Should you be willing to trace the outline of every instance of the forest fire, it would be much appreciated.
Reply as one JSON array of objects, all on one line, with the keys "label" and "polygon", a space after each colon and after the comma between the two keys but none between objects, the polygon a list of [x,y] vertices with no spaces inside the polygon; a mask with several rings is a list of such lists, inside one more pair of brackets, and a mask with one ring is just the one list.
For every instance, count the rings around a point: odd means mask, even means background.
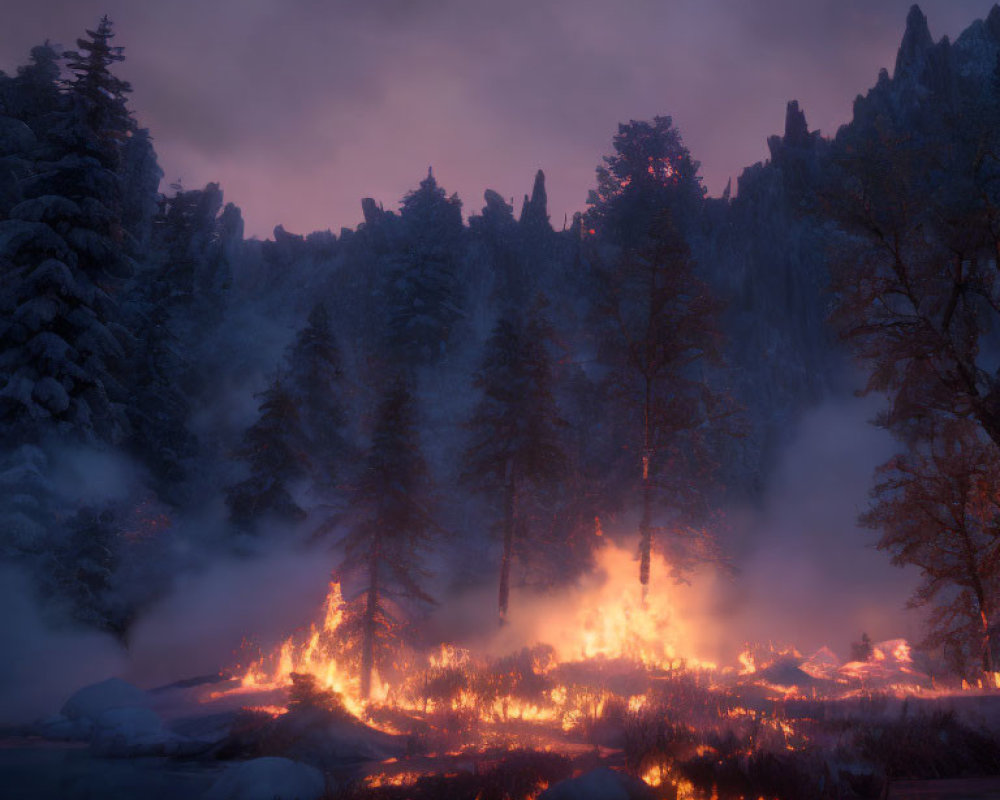
[{"label": "forest fire", "polygon": [[[732,758],[744,764],[766,751],[803,759],[828,737],[823,720],[922,697],[929,699],[943,695],[914,665],[908,643],[901,639],[871,644],[863,659],[842,663],[826,647],[805,658],[792,648],[746,647],[733,666],[720,666],[694,652],[684,602],[687,587],[654,581],[643,605],[631,552],[606,540],[597,559],[597,578],[581,587],[571,608],[556,606],[533,627],[539,641],[497,657],[495,648],[443,643],[424,655],[399,647],[389,668],[373,677],[371,697],[363,698],[356,664],[351,661],[341,585],[331,582],[320,621],[242,668],[234,686],[212,694],[207,700],[286,692],[289,707],[323,698],[373,729],[408,741],[406,755],[373,765],[362,781],[369,792],[419,786],[421,781],[479,764],[487,753],[518,753],[522,748],[569,755],[593,748],[612,763],[622,761],[651,788],[677,798],[719,797],[695,788],[693,764],[718,770]],[[654,574],[667,575],[667,563],[654,553]],[[269,714],[285,712],[271,703]]]},{"label": "forest fire", "polygon": [[[788,101],[783,133],[767,138],[768,156],[709,197],[700,168],[672,116],[620,122],[579,210],[553,219],[545,171],[538,169],[518,216],[510,185],[485,189],[481,209],[445,187],[428,167],[395,208],[371,195],[361,201],[363,223],[294,235],[278,224],[271,239],[247,238],[241,210],[213,183],[165,192],[152,134],[128,104],[131,85],[115,75],[123,50],[107,15],[69,50],[47,42],[0,82],[0,787],[13,796],[61,800],[91,797],[298,798],[298,800],[844,800],[895,796],[896,781],[1000,776],[1000,4],[956,38],[936,42],[914,5],[891,74],[856,99],[852,118],[830,138],[809,126],[797,100]],[[506,59],[499,79],[489,42],[502,18],[565,21],[568,15],[485,15],[492,30],[469,40],[489,80],[445,94],[455,120],[421,99],[439,70],[400,94],[436,137],[478,117],[466,100],[496,111],[490,95],[564,86],[580,43],[546,79],[544,60],[585,26],[526,41],[529,57]],[[341,71],[357,99],[380,87],[351,73],[366,63],[340,44],[362,41],[366,53],[394,28],[383,14],[358,27],[339,10],[345,39],[273,52],[347,54]],[[322,164],[359,162],[348,153],[360,138],[339,122],[348,108],[320,102],[336,147],[297,152],[331,186]],[[518,137],[463,137],[498,155],[544,127],[517,122]],[[635,66],[598,65],[598,73],[656,89]],[[592,28],[614,42],[621,13]],[[264,74],[317,75],[316,64]],[[405,59],[412,49],[396,36],[384,40]],[[652,49],[603,47],[617,59]],[[770,36],[784,16],[773,8],[764,25]],[[465,53],[436,38],[434,53]],[[273,130],[263,115],[242,129]],[[531,79],[509,81],[507,61]]]},{"label": "forest fire", "polygon": [[[443,712],[472,714],[487,722],[516,720],[552,724],[567,730],[587,719],[600,718],[610,697],[620,697],[629,711],[638,711],[646,702],[644,687],[650,675],[692,674],[727,675],[733,670],[720,671],[715,663],[693,656],[677,600],[684,588],[665,582],[654,586],[643,604],[640,585],[634,579],[634,560],[626,549],[606,543],[598,553],[597,579],[582,589],[569,610],[552,610],[536,624],[537,641],[499,658],[476,653],[454,643],[444,643],[425,657],[399,647],[391,667],[373,676],[371,696],[363,697],[356,667],[350,660],[345,621],[345,603],[339,582],[331,582],[320,621],[301,634],[288,637],[274,650],[239,668],[239,686],[232,691],[250,694],[290,686],[293,676],[309,676],[321,690],[335,693],[351,713],[360,718],[369,717],[372,710],[386,707],[423,714]],[[629,689],[583,686],[574,677],[585,675],[588,665],[623,684],[633,683]],[[658,557],[657,570],[666,575],[666,564]],[[505,631],[501,629],[497,637],[503,644]]]}]

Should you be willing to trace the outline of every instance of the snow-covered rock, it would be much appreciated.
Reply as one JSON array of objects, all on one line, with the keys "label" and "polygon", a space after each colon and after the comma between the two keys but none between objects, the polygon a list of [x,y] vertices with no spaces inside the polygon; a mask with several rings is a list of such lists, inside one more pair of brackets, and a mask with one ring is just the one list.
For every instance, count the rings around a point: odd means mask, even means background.
[{"label": "snow-covered rock", "polygon": [[62,716],[72,720],[87,719],[96,722],[103,713],[112,709],[125,708],[150,708],[151,702],[147,693],[119,678],[113,678],[84,687],[73,694],[66,702],[61,711]]},{"label": "snow-covered rock", "polygon": [[266,757],[252,760],[230,766],[216,781],[205,795],[204,800],[317,800],[325,791],[325,781],[322,773],[316,768],[284,758]]},{"label": "snow-covered rock", "polygon": [[35,733],[45,739],[61,741],[88,741],[93,734],[95,727],[94,721],[88,718],[71,719],[61,713],[43,719],[36,724]]},{"label": "snow-covered rock", "polygon": [[166,754],[176,737],[165,729],[159,716],[149,708],[137,707],[111,708],[98,716],[91,742],[91,749],[96,755],[114,757],[127,757]]},{"label": "snow-covered rock", "polygon": [[555,784],[540,795],[538,800],[653,800],[657,796],[650,787],[641,781],[623,773],[601,767],[574,778],[564,780]]}]

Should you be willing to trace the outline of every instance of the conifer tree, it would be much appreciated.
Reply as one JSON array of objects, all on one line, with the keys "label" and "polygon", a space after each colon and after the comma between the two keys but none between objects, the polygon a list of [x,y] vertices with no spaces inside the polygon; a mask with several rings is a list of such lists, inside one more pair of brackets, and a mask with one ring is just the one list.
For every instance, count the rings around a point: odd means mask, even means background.
[{"label": "conifer tree", "polygon": [[329,317],[324,303],[317,303],[310,313],[307,325],[299,332],[287,355],[288,383],[298,405],[302,430],[309,455],[313,482],[317,489],[324,492],[331,491],[342,478],[347,462],[354,450],[347,428],[347,416],[344,399],[343,376],[340,351],[330,325]]},{"label": "conifer tree", "polygon": [[[661,504],[672,510],[678,523],[674,536],[706,505],[702,491],[712,468],[708,438],[709,426],[732,413],[725,398],[710,388],[704,376],[705,364],[719,359],[718,302],[695,275],[689,248],[666,212],[655,223],[642,247],[628,249],[600,272],[604,290],[597,317],[601,330],[599,357],[609,370],[607,389],[618,410],[622,436],[628,448],[640,492],[641,516],[639,527],[640,582],[645,595],[650,579],[654,505]],[[678,568],[686,553],[678,548],[674,567]]]},{"label": "conifer tree", "polygon": [[462,231],[461,204],[456,196],[447,197],[429,169],[427,178],[403,199],[400,214],[400,239],[389,271],[387,293],[388,308],[387,349],[399,363],[433,364],[444,354],[454,324],[462,315],[462,301],[458,276],[457,250]]},{"label": "conifer tree", "polygon": [[497,323],[486,345],[482,363],[473,384],[482,394],[467,425],[471,439],[464,456],[464,479],[486,494],[501,507],[503,545],[499,586],[498,608],[501,624],[508,613],[511,566],[514,558],[517,532],[527,532],[520,505],[524,496],[550,486],[563,475],[566,466],[559,430],[566,425],[559,415],[554,398],[552,368],[547,348],[552,335],[537,304],[526,321],[501,318]]},{"label": "conifer tree", "polygon": [[668,211],[679,224],[683,224],[689,215],[700,207],[704,192],[698,172],[699,164],[691,157],[670,117],[655,117],[652,122],[631,120],[628,124],[620,124],[613,141],[614,154],[604,158],[604,165],[597,168],[597,188],[589,193],[585,229],[601,236],[602,240],[619,247],[634,247],[640,245],[663,212]]},{"label": "conifer tree", "polygon": [[358,515],[342,542],[344,557],[338,569],[339,575],[360,585],[360,591],[348,605],[346,624],[349,649],[359,665],[362,697],[368,697],[372,687],[373,673],[386,663],[398,640],[405,610],[399,601],[408,599],[429,603],[434,601],[421,586],[422,571],[420,560],[435,528],[429,509],[429,476],[419,445],[415,403],[408,379],[399,376],[393,381],[379,405],[370,447],[351,505]]},{"label": "conifer tree", "polygon": [[0,225],[0,255],[8,283],[0,298],[0,416],[10,439],[30,441],[55,428],[87,439],[118,440],[128,428],[123,407],[125,393],[120,381],[126,336],[114,296],[133,267],[121,243],[121,184],[117,172],[119,146],[131,123],[123,101],[127,85],[112,76],[107,67],[122,58],[120,48],[109,48],[110,24],[106,17],[90,39],[79,42],[89,57],[71,59],[70,66],[77,76],[66,87],[66,107],[54,116],[31,173],[20,182],[21,200]]},{"label": "conifer tree", "polygon": [[127,627],[127,620],[115,609],[112,597],[113,579],[119,560],[119,531],[112,511],[84,507],[67,521],[62,539],[54,544],[47,553],[48,568],[45,575],[49,590],[56,599],[67,603],[74,618],[85,624],[123,636]]},{"label": "conifer tree", "polygon": [[233,523],[250,530],[265,518],[284,524],[300,522],[306,514],[293,497],[292,490],[294,483],[306,476],[307,462],[301,445],[302,439],[298,409],[285,380],[279,375],[260,396],[259,418],[245,433],[242,442],[235,455],[249,466],[249,477],[228,489],[226,500]]},{"label": "conifer tree", "polygon": [[78,51],[69,51],[64,54],[68,68],[74,75],[67,82],[71,95],[82,102],[87,126],[98,135],[109,157],[117,161],[121,146],[135,125],[126,108],[126,94],[131,92],[131,85],[114,75],[110,68],[116,63],[124,61],[123,47],[110,45],[114,36],[112,21],[105,14],[95,30],[87,30],[88,38],[77,39]]}]

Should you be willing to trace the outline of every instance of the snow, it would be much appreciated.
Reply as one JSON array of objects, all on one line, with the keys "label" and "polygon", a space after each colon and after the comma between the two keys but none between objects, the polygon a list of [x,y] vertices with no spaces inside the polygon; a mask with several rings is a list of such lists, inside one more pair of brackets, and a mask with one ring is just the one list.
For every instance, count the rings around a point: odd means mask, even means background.
[{"label": "snow", "polygon": [[653,800],[656,796],[652,789],[643,782],[605,767],[601,767],[574,778],[558,782],[539,796],[539,800]]},{"label": "snow", "polygon": [[266,757],[251,760],[229,767],[212,786],[206,794],[203,800],[316,800],[324,793],[325,785],[322,773],[316,768],[284,758]]},{"label": "snow", "polygon": [[96,722],[105,711],[121,708],[150,708],[151,701],[147,693],[127,682],[117,678],[110,679],[84,687],[73,694],[66,702],[61,711],[62,715],[72,720],[84,718]]},{"label": "snow", "polygon": [[70,402],[69,396],[62,384],[51,377],[45,376],[35,384],[32,394],[36,401],[54,415],[65,412],[69,408]]},{"label": "snow", "polygon": [[61,261],[54,259],[46,259],[33,270],[28,278],[29,282],[40,288],[51,288],[64,297],[73,297],[89,303],[90,297],[81,291],[81,287],[68,266]]},{"label": "snow", "polygon": [[95,721],[95,729],[91,742],[91,749],[96,755],[108,757],[126,757],[163,754],[172,749],[170,746],[176,737],[164,728],[162,720],[154,711],[145,707],[124,707],[110,709],[100,714]]},{"label": "snow", "polygon": [[80,206],[70,199],[57,195],[44,195],[23,201],[10,210],[9,218],[33,222],[45,222],[56,221],[62,218],[79,216],[81,212]]}]

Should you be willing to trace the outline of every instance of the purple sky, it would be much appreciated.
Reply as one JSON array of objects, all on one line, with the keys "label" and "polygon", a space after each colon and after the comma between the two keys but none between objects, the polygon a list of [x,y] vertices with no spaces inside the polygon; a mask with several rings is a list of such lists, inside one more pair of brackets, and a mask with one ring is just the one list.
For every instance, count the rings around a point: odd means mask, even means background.
[{"label": "purple sky", "polygon": [[[181,178],[188,189],[219,180],[227,198],[243,208],[248,234],[266,238],[279,222],[295,233],[358,224],[361,196],[373,196],[391,209],[433,167],[441,185],[462,198],[466,213],[479,211],[486,187],[521,201],[539,167],[546,171],[552,224],[583,208],[600,157],[609,151],[617,122],[670,114],[701,167],[709,192],[716,194],[746,166],[766,156],[766,136],[782,130],[786,100],[799,99],[811,127],[830,135],[849,118],[853,98],[873,84],[880,66],[892,68],[910,0],[358,0],[33,0],[6,7],[0,27],[0,69],[9,72],[25,61],[31,46],[47,38],[69,46],[105,12],[111,15],[127,57],[119,73],[133,83],[132,107],[154,136],[167,184]],[[986,16],[994,0],[924,0],[933,36],[957,36],[973,19]]]}]

